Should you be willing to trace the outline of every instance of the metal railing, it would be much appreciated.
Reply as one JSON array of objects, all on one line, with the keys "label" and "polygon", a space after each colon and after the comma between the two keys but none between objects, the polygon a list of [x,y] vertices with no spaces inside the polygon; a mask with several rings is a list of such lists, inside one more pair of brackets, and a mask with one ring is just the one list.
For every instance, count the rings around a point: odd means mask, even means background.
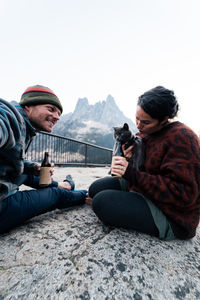
[{"label": "metal railing", "polygon": [[49,133],[44,132],[40,132],[35,137],[30,145],[26,154],[26,158],[32,161],[41,162],[44,156],[44,152],[47,151],[49,152],[51,162],[57,165],[85,166],[110,166],[111,161],[112,157],[112,150],[107,148],[102,147],[88,143],[79,141],[74,139],[61,136]]}]

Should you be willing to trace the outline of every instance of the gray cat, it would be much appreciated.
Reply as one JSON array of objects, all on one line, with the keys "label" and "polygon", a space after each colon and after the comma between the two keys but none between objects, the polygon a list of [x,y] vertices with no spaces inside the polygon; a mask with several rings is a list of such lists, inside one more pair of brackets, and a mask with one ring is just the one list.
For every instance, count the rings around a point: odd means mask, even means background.
[{"label": "gray cat", "polygon": [[125,124],[121,127],[114,127],[114,134],[115,142],[113,150],[113,156],[123,156],[122,145],[126,143],[125,148],[126,150],[129,146],[133,145],[132,154],[133,152],[132,158],[128,160],[131,161],[134,167],[138,170],[143,170],[144,163],[145,159],[145,149],[143,140],[139,137],[132,134],[127,123],[123,123]]}]

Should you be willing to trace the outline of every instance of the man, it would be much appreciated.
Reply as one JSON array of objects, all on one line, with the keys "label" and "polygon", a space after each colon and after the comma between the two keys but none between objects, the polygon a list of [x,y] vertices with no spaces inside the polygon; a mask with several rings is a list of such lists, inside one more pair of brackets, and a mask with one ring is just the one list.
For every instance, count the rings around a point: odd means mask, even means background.
[{"label": "man", "polygon": [[[74,191],[74,183],[70,175],[67,176],[64,182],[58,182],[54,181],[46,188],[39,187],[39,177],[40,165],[36,163],[30,162],[24,159],[26,149],[37,132],[42,131],[51,132],[53,127],[59,119],[63,109],[61,103],[58,98],[51,89],[40,85],[36,85],[26,89],[22,95],[19,104],[15,102],[10,103],[0,98],[0,233],[6,232],[16,226],[33,217],[58,208],[60,209],[84,203],[85,201],[86,191]],[[24,184],[36,188],[33,190],[19,191],[19,185]]]}]

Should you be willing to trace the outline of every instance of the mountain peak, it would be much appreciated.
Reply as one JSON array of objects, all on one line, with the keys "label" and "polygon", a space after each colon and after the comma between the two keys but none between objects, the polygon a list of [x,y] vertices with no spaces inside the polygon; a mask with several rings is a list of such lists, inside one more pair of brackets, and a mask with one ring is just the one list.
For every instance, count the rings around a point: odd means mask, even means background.
[{"label": "mountain peak", "polygon": [[136,133],[136,126],[131,120],[124,116],[123,112],[119,108],[116,103],[114,98],[109,94],[106,99],[107,100],[99,101],[92,105],[89,104],[87,98],[78,98],[76,106],[74,112],[69,114],[68,113],[69,117],[65,117],[56,124],[53,131],[55,133],[63,134],[65,136],[71,137],[87,142],[91,142],[101,146],[111,147],[113,143],[113,127],[118,126],[123,126],[124,123],[128,123],[132,131]]},{"label": "mountain peak", "polygon": [[76,105],[75,110],[75,111],[80,109],[84,107],[89,105],[88,100],[87,98],[79,98]]},{"label": "mountain peak", "polygon": [[106,103],[107,102],[111,103],[116,104],[114,98],[113,99],[112,95],[109,94],[106,99]]}]

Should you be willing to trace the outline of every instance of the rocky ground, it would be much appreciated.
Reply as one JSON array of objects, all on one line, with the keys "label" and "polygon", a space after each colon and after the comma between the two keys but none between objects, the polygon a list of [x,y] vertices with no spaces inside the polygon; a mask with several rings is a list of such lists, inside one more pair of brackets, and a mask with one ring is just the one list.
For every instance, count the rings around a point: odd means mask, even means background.
[{"label": "rocky ground", "polygon": [[[25,224],[0,237],[0,300],[5,299],[39,300],[43,299],[60,300],[90,299],[101,300],[124,300],[128,299],[141,300],[187,299],[192,300],[200,299],[200,229],[194,239],[187,241],[178,241],[164,242],[146,235],[127,230],[117,229],[105,226],[97,219],[90,206],[85,205],[71,209],[58,210],[36,217]],[[90,183],[96,179],[107,175],[109,169],[103,168],[56,168],[54,178],[61,181],[67,173],[71,173],[76,182],[77,189],[87,189]]]}]

